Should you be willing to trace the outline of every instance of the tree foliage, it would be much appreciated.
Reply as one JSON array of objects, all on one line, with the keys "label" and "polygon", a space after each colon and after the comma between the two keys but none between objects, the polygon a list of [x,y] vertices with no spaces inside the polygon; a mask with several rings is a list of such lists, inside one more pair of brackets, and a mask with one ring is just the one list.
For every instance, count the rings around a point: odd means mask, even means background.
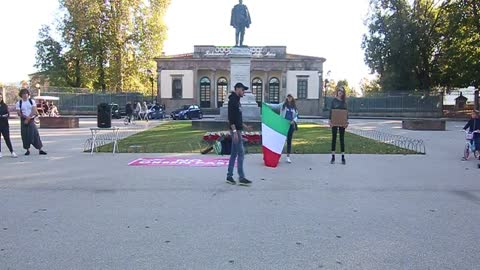
[{"label": "tree foliage", "polygon": [[382,89],[379,83],[379,78],[372,79],[364,78],[363,78],[360,83],[360,91],[362,92],[363,96],[368,96],[380,93]]},{"label": "tree foliage", "polygon": [[480,6],[479,2],[474,0],[412,0],[371,0],[370,13],[367,20],[368,33],[364,35],[362,46],[365,51],[365,61],[373,73],[377,73],[379,77],[379,83],[383,90],[387,91],[428,90],[438,87],[467,86],[479,78],[480,74],[479,61],[480,54],[478,49],[480,28],[479,10]]},{"label": "tree foliage", "polygon": [[40,31],[37,46],[37,68],[48,75],[49,79],[53,85],[61,86],[82,87],[117,91],[149,89],[149,79],[146,74],[146,69],[155,69],[154,57],[161,53],[166,34],[166,28],[163,18],[171,0],[60,0],[60,6],[63,16],[57,23],[57,31],[61,37],[58,41],[53,38],[49,27],[43,27]]},{"label": "tree foliage", "polygon": [[327,96],[335,96],[337,89],[340,89],[338,88],[343,87],[345,90],[347,96],[357,96],[357,94],[354,88],[350,86],[347,80],[346,79],[342,80],[339,80],[337,83],[334,79],[328,81],[326,85],[326,92]]}]

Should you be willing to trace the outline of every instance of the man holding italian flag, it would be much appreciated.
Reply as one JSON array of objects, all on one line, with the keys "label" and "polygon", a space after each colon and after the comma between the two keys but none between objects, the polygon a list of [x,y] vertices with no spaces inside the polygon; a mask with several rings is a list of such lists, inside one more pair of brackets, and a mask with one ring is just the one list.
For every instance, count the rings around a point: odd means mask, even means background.
[{"label": "man holding italian flag", "polygon": [[290,122],[281,116],[276,113],[268,106],[264,103],[262,106],[262,146],[264,161],[265,166],[274,168],[277,167],[284,147],[291,124]]}]

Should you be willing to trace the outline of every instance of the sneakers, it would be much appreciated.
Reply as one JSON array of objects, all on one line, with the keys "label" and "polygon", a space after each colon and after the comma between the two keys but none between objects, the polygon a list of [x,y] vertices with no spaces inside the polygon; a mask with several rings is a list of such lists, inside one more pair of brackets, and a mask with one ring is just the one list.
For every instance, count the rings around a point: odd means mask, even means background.
[{"label": "sneakers", "polygon": [[335,162],[335,157],[333,154],[331,159],[330,164],[334,164]]},{"label": "sneakers", "polygon": [[29,156],[30,155],[30,151],[28,149],[25,153],[25,156]]},{"label": "sneakers", "polygon": [[0,158],[4,157],[3,156],[1,152],[0,153]]},{"label": "sneakers", "polygon": [[234,177],[227,177],[226,181],[227,183],[232,185],[236,185],[236,181],[232,178]]},{"label": "sneakers", "polygon": [[17,154],[14,152],[12,152],[11,155],[12,158],[18,158]]},{"label": "sneakers", "polygon": [[241,178],[239,181],[239,185],[244,186],[250,186],[252,183],[253,182],[245,178]]},{"label": "sneakers", "polygon": [[292,163],[292,162],[289,156],[288,158],[287,156],[286,161],[288,163]]},{"label": "sneakers", "polygon": [[45,151],[41,150],[39,151],[39,155],[47,155],[47,153]]},{"label": "sneakers", "polygon": [[346,165],[346,161],[345,157],[342,156],[342,164],[345,165]]}]

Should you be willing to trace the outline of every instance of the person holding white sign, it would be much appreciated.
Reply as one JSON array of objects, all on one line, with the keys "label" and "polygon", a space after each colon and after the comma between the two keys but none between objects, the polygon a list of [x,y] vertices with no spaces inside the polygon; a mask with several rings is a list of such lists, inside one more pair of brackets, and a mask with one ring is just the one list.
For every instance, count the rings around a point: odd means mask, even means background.
[{"label": "person holding white sign", "polygon": [[331,144],[332,153],[331,164],[335,163],[336,146],[337,136],[338,132],[340,135],[340,144],[342,156],[342,164],[345,165],[346,164],[345,153],[345,130],[348,126],[348,113],[346,101],[346,95],[344,87],[339,87],[336,92],[336,97],[332,101],[330,108],[329,124],[332,130],[332,146]]}]

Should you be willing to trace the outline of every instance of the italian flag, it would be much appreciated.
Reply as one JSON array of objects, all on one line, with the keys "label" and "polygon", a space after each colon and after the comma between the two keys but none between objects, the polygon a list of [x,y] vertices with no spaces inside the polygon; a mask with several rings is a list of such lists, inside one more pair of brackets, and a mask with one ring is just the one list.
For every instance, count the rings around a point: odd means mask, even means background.
[{"label": "italian flag", "polygon": [[262,104],[262,145],[264,162],[265,166],[274,168],[278,165],[286,140],[290,126],[289,121],[282,117],[271,109],[266,104]]}]

